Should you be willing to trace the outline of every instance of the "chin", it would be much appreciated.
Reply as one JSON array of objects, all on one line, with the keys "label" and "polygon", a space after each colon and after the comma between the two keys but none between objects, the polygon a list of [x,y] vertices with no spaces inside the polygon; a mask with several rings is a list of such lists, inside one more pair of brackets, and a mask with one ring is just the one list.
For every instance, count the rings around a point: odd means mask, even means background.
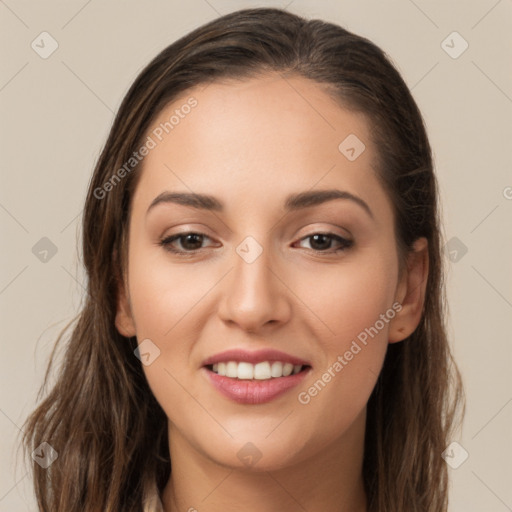
[{"label": "chin", "polygon": [[298,452],[298,442],[290,435],[290,442],[284,443],[279,440],[273,440],[265,439],[265,435],[261,435],[250,442],[250,436],[246,436],[244,441],[234,439],[222,446],[217,444],[218,449],[212,452],[211,447],[207,447],[206,454],[215,463],[230,469],[234,469],[239,471],[256,472],[264,472],[280,470],[294,465],[302,461],[307,458],[307,454],[302,451]]}]

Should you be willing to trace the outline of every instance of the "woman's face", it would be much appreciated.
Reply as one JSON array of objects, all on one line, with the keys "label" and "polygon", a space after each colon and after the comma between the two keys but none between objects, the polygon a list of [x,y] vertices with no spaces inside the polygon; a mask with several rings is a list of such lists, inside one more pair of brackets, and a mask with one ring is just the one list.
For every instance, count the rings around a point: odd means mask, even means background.
[{"label": "woman's face", "polygon": [[232,468],[252,465],[258,469],[278,469],[320,453],[342,451],[362,443],[367,402],[381,370],[388,343],[407,337],[418,322],[404,305],[406,282],[399,278],[392,205],[375,174],[376,153],[365,117],[340,107],[315,83],[299,77],[284,79],[274,74],[255,79],[217,83],[189,90],[165,109],[148,131],[147,153],[132,203],[125,291],[121,291],[116,326],[124,336],[137,336],[149,385],[168,417],[171,449],[186,446],[200,456]]}]

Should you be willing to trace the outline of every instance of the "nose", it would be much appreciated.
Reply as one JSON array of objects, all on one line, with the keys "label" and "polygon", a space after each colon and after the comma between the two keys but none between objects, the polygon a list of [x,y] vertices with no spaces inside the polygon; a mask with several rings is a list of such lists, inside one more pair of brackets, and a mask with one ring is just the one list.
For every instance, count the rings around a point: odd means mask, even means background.
[{"label": "nose", "polygon": [[218,312],[221,319],[228,324],[235,324],[240,328],[248,332],[259,332],[271,325],[275,326],[284,324],[289,321],[291,315],[290,290],[285,284],[286,280],[284,275],[280,275],[279,266],[271,259],[270,251],[264,248],[262,253],[252,262],[245,261],[236,251],[233,256],[234,267],[225,280]]}]

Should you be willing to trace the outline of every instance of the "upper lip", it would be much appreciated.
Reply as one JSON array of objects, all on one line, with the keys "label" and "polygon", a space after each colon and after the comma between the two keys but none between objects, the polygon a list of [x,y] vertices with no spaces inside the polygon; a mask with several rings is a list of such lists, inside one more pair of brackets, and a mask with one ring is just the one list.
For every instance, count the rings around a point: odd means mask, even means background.
[{"label": "upper lip", "polygon": [[305,366],[310,364],[308,362],[302,359],[284,352],[271,349],[265,349],[254,351],[249,351],[242,349],[232,349],[216,354],[208,358],[203,362],[203,366],[208,366],[220,362],[227,362],[231,361],[240,362],[246,362],[254,364],[266,361],[279,361],[285,363],[290,363],[294,365],[301,365]]}]

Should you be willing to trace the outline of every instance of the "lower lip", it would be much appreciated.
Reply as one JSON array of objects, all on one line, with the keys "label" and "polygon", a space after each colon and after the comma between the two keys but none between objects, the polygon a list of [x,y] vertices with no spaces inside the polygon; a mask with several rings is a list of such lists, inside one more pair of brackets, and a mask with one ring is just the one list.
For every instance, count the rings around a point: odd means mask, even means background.
[{"label": "lower lip", "polygon": [[285,377],[273,378],[265,380],[248,380],[232,378],[220,375],[203,367],[213,385],[221,394],[234,401],[241,404],[260,404],[270,402],[299,384],[305,377],[311,369],[310,367],[296,374]]}]

